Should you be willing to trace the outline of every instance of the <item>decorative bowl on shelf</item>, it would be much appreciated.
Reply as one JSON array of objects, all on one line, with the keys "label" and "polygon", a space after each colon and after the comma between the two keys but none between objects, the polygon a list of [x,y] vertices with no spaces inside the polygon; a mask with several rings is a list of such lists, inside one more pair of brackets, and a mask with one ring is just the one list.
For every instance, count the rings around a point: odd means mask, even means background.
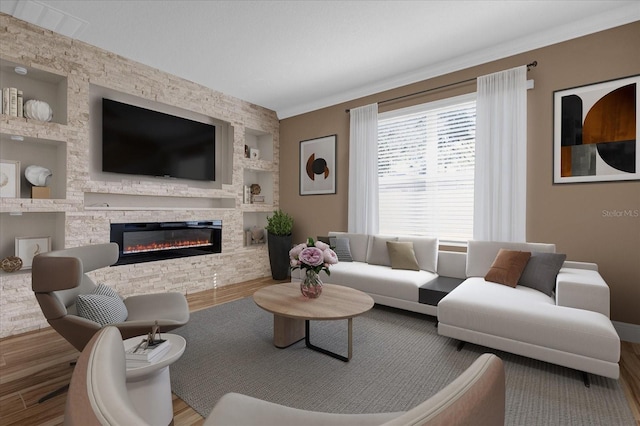
[{"label": "decorative bowl on shelf", "polygon": [[46,102],[37,100],[28,100],[24,105],[24,115],[26,118],[33,119],[40,121],[47,122],[52,119],[52,110],[50,106]]},{"label": "decorative bowl on shelf", "polygon": [[8,256],[0,261],[0,266],[3,271],[8,272],[14,272],[20,270],[23,265],[22,259],[16,256]]}]

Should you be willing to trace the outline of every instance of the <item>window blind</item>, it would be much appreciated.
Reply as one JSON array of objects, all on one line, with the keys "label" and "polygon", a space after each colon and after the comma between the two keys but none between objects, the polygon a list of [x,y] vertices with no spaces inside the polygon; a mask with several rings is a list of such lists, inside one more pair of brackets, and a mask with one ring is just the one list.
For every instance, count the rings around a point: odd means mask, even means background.
[{"label": "window blind", "polygon": [[473,236],[474,161],[475,141],[475,94],[473,94],[380,114],[378,132],[379,215],[380,219],[380,233],[389,234],[436,236],[442,241],[465,242]]}]

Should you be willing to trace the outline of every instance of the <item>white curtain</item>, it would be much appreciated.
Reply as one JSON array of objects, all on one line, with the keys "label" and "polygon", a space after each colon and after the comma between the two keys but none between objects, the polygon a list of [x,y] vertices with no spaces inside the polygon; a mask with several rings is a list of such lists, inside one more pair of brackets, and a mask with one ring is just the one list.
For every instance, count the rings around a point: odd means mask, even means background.
[{"label": "white curtain", "polygon": [[480,77],[477,80],[476,142],[474,196],[474,239],[482,240],[526,242],[526,118],[526,65],[516,68]]},{"label": "white curtain", "polygon": [[377,103],[350,110],[349,170],[348,228],[348,232],[374,234],[378,233],[379,226],[378,187],[378,108]]}]

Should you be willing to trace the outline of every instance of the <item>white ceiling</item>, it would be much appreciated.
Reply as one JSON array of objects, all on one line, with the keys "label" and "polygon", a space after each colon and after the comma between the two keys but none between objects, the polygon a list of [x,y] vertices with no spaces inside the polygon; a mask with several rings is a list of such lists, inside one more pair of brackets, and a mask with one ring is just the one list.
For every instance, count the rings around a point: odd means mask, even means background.
[{"label": "white ceiling", "polygon": [[46,0],[1,0],[0,11],[244,100],[275,110],[281,119],[580,36],[635,21],[640,20],[640,1],[505,1],[256,1]]}]

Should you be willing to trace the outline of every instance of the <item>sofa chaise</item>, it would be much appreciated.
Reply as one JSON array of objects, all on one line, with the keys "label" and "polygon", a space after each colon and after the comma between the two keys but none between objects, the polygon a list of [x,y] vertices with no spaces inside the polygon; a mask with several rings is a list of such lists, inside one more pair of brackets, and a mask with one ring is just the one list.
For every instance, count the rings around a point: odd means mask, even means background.
[{"label": "sofa chaise", "polygon": [[555,291],[550,296],[538,290],[524,286],[511,287],[484,279],[501,247],[512,250],[551,253],[556,252],[553,244],[503,243],[480,241],[469,241],[467,255],[466,280],[442,299],[438,305],[438,331],[441,335],[525,356],[595,374],[617,379],[619,375],[620,339],[609,318],[609,288],[598,272],[596,264],[580,262],[565,262],[555,278]]},{"label": "sofa chaise", "polygon": [[[620,339],[609,318],[609,288],[594,263],[561,260],[555,271],[544,260],[552,256],[558,262],[554,244],[468,241],[467,253],[439,250],[437,238],[329,232],[328,236],[341,262],[330,267],[330,276],[320,273],[324,282],[348,286],[368,293],[379,304],[438,317],[438,333],[444,336],[533,358],[582,371],[616,379],[619,375]],[[485,279],[501,251],[533,253],[524,272],[533,285],[505,285]],[[292,280],[297,281],[301,277],[294,272]]]}]

